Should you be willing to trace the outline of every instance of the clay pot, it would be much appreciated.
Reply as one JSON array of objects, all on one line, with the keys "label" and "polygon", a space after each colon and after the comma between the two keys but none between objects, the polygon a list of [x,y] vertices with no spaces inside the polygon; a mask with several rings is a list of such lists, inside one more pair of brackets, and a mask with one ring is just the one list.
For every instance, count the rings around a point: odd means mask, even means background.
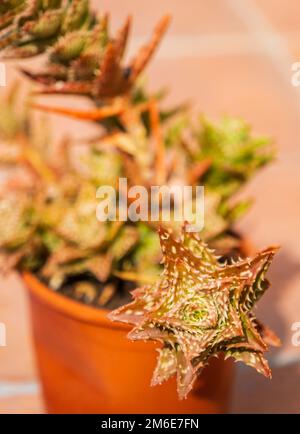
[{"label": "clay pot", "polygon": [[150,387],[151,376],[156,363],[156,344],[151,342],[131,342],[125,337],[131,327],[124,324],[111,322],[107,317],[108,310],[94,308],[72,300],[49,289],[33,275],[24,272],[23,277],[29,292],[34,337],[37,359],[46,407],[48,413],[220,413],[227,412],[229,396],[233,377],[233,365],[230,360],[212,359],[186,400],[179,401],[177,397],[175,379],[169,380],[160,386]]}]

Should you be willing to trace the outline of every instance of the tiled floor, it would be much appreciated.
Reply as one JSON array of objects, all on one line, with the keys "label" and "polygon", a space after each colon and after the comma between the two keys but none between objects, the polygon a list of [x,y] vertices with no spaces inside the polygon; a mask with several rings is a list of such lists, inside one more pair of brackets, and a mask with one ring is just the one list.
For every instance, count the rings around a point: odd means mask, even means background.
[{"label": "tiled floor", "polygon": [[[248,368],[238,366],[232,404],[232,412],[300,412],[300,347],[293,347],[291,343],[291,324],[300,320],[300,235],[299,231],[300,207],[300,89],[291,86],[291,64],[300,60],[300,0],[280,1],[276,0],[171,0],[144,2],[137,0],[95,0],[93,4],[102,10],[111,10],[112,25],[115,29],[130,12],[134,15],[134,38],[131,51],[146,37],[157,19],[166,12],[173,14],[173,23],[167,38],[149,70],[149,85],[153,88],[166,85],[172,89],[168,100],[175,102],[185,100],[194,102],[195,107],[211,116],[218,116],[226,113],[243,117],[253,124],[255,132],[271,135],[279,150],[278,160],[254,180],[244,193],[256,197],[256,202],[249,214],[241,221],[240,228],[259,248],[272,243],[281,244],[282,248],[272,267],[270,277],[274,286],[260,303],[258,314],[278,332],[283,341],[283,347],[269,356],[273,371],[273,381],[266,380]],[[0,347],[0,412],[39,412],[43,410],[37,387],[30,337],[25,297],[22,287],[14,275],[1,283],[0,321],[7,325],[7,347]],[[60,121],[59,134],[70,129],[70,124]]]}]

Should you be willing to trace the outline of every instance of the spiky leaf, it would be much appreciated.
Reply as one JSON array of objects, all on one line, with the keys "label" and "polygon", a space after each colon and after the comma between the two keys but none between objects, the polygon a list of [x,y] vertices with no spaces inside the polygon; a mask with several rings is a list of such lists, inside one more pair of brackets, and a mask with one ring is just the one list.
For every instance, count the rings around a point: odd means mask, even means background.
[{"label": "spiky leaf", "polygon": [[263,354],[268,347],[257,327],[250,309],[261,294],[261,288],[266,281],[265,274],[277,249],[269,248],[259,253],[253,259],[242,259],[232,264],[220,264],[217,258],[205,243],[189,232],[184,227],[181,240],[177,241],[170,231],[161,228],[159,234],[163,256],[164,271],[159,282],[153,286],[144,287],[133,292],[134,301],[109,314],[111,320],[126,322],[135,326],[128,336],[133,340],[144,339],[157,340],[163,344],[151,384],[158,384],[177,372],[177,386],[179,397],[184,398],[191,389],[196,378],[211,357],[222,353],[244,362],[266,376],[270,376],[270,370]]}]

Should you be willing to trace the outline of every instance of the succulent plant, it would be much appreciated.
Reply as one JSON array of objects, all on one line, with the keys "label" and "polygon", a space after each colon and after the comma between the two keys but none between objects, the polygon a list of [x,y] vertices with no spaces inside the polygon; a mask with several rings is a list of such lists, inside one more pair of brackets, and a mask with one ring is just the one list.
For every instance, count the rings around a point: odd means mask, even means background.
[{"label": "succulent plant", "polygon": [[16,57],[20,58],[29,57],[41,53],[56,42],[58,38],[67,35],[72,32],[88,30],[94,22],[94,16],[89,9],[89,2],[86,0],[76,0],[72,1],[56,0],[5,0],[1,6],[1,12],[0,29],[2,29],[0,47],[6,49],[5,57]]},{"label": "succulent plant", "polygon": [[[279,345],[278,337],[255,318],[252,309],[269,285],[265,275],[276,251],[272,246],[251,258],[232,260],[240,251],[240,237],[233,232],[233,224],[249,208],[249,201],[235,201],[234,196],[255,173],[273,158],[268,139],[253,136],[248,125],[240,119],[224,118],[219,123],[203,118],[192,122],[184,106],[161,110],[162,91],[150,96],[138,80],[159,44],[169,23],[169,17],[164,17],[157,25],[150,40],[129,63],[123,61],[132,19],[127,19],[115,37],[110,36],[108,15],[98,16],[91,10],[89,0],[3,0],[0,5],[0,49],[3,59],[28,58],[44,52],[46,59],[41,70],[22,69],[24,74],[39,85],[35,94],[70,94],[89,97],[94,105],[88,110],[32,104],[35,108],[101,124],[98,137],[80,144],[84,152],[74,158],[74,138],[62,140],[53,147],[47,134],[35,132],[31,109],[17,110],[16,92],[12,92],[0,104],[0,170],[9,170],[20,175],[8,178],[0,192],[0,271],[6,272],[13,268],[33,271],[54,289],[86,303],[110,308],[128,300],[129,281],[142,286],[133,292],[134,301],[110,313],[111,319],[131,323],[135,327],[128,336],[132,339],[151,339],[163,343],[151,384],[159,384],[176,373],[179,398],[186,397],[196,378],[212,357],[220,354],[242,361],[268,377],[272,374],[263,355],[269,345]],[[205,185],[205,226],[200,239],[174,219],[174,204],[167,230],[160,222],[100,221],[96,219],[96,189],[103,185],[118,187],[118,178],[127,178],[128,187],[138,185],[150,190],[152,186]],[[161,257],[164,269],[159,279]]]},{"label": "succulent plant", "polygon": [[[32,125],[27,111],[19,120],[14,103],[1,105],[0,136],[6,134],[5,145],[0,150],[0,164],[6,166],[9,158],[10,165],[28,175],[28,186],[21,182],[14,183],[15,196],[21,195],[23,204],[24,187],[28,193],[29,205],[24,202],[25,210],[17,214],[10,246],[5,240],[4,228],[0,240],[4,269],[9,264],[38,272],[56,289],[61,288],[71,276],[80,279],[92,276],[102,286],[109,287],[108,293],[113,294],[120,280],[133,280],[140,283],[154,280],[160,270],[160,248],[156,231],[159,223],[147,222],[100,222],[95,219],[96,189],[102,185],[116,186],[118,178],[127,177],[129,186],[138,184],[150,189],[151,185],[205,185],[205,227],[201,235],[219,254],[226,255],[239,248],[239,239],[231,230],[233,223],[248,207],[248,201],[233,203],[232,197],[244,183],[272,157],[267,140],[253,137],[248,126],[240,120],[227,118],[217,124],[202,118],[198,123],[192,122],[182,107],[164,111],[160,108],[161,93],[149,95],[137,80],[155,51],[169,23],[169,17],[164,17],[157,26],[149,43],[143,47],[129,64],[124,64],[123,57],[132,21],[128,18],[115,37],[110,36],[108,15],[97,16],[92,12],[88,1],[19,1],[7,0],[0,5],[1,19],[0,49],[4,58],[23,58],[46,52],[46,63],[41,71],[22,71],[39,84],[38,93],[61,93],[88,96],[94,101],[94,107],[87,111],[61,107],[50,107],[35,103],[38,108],[77,118],[100,122],[102,127],[97,138],[82,144],[86,152],[80,157],[72,158],[73,139],[62,141],[53,149],[47,138],[34,137]],[[168,225],[178,232],[181,224],[171,221]],[[25,240],[23,233],[24,225],[30,236]]]},{"label": "succulent plant", "polygon": [[42,84],[41,93],[58,93],[84,95],[89,96],[100,103],[104,100],[128,94],[134,85],[137,78],[147,65],[159,43],[169,23],[169,17],[164,17],[158,24],[149,43],[141,48],[137,54],[128,65],[123,65],[122,61],[131,25],[130,16],[125,22],[114,39],[109,34],[109,18],[107,14],[97,18],[90,10],[88,0],[81,0],[67,1],[61,0],[47,1],[30,0],[17,2],[11,1],[4,2],[0,26],[3,30],[0,36],[0,48],[4,49],[3,58],[22,58],[31,57],[47,50],[47,63],[42,71],[35,72],[24,70],[23,72],[32,79]]},{"label": "succulent plant", "polygon": [[134,301],[108,314],[112,320],[128,323],[135,326],[128,336],[131,340],[154,340],[162,343],[152,381],[152,385],[160,384],[175,374],[177,375],[177,387],[179,398],[185,398],[191,389],[196,378],[207,364],[210,358],[223,353],[225,358],[232,357],[238,361],[242,361],[267,377],[271,377],[271,371],[263,355],[269,344],[278,346],[279,340],[273,333],[258,322],[252,312],[253,307],[270,285],[265,276],[277,248],[271,247],[258,253],[252,258],[242,259],[228,264],[219,262],[218,258],[208,246],[194,234],[183,228],[180,239],[176,240],[171,231],[161,227],[159,233],[164,269],[160,279],[157,283],[136,289],[132,293]]}]

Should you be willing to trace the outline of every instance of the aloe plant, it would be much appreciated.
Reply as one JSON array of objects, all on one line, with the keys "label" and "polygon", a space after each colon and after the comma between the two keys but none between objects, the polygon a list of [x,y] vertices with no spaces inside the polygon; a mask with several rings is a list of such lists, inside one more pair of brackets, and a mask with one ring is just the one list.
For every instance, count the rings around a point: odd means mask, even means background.
[{"label": "aloe plant", "polygon": [[115,38],[111,37],[109,33],[109,15],[96,16],[90,9],[88,0],[63,1],[59,0],[49,1],[30,0],[17,2],[7,1],[3,6],[3,12],[0,22],[0,28],[4,29],[0,35],[0,47],[4,48],[3,58],[24,58],[31,57],[47,50],[48,57],[44,70],[36,72],[23,70],[32,79],[44,85],[40,92],[45,93],[59,93],[85,95],[89,96],[99,103],[104,99],[126,95],[133,87],[137,78],[146,66],[158,45],[169,23],[169,17],[164,17],[157,26],[149,43],[142,48],[128,65],[123,65],[122,60],[131,26],[131,18],[127,19]]},{"label": "aloe plant", "polygon": [[86,31],[93,25],[94,19],[94,14],[89,11],[89,2],[85,0],[66,1],[58,0],[5,0],[1,5],[1,14],[0,29],[2,29],[1,40],[1,46],[7,49],[6,54],[7,57],[30,57],[46,50],[49,46],[54,44],[59,38],[67,35],[73,32],[82,32]]},{"label": "aloe plant", "polygon": [[[132,21],[128,18],[115,37],[110,34],[108,14],[97,15],[92,11],[88,0],[5,0],[0,5],[0,50],[3,59],[32,57],[43,52],[46,58],[41,69],[22,69],[23,73],[38,85],[35,94],[71,94],[90,98],[94,105],[90,110],[82,110],[31,103],[34,108],[100,124],[99,136],[81,144],[86,151],[75,165],[72,138],[59,143],[55,149],[49,149],[48,139],[33,136],[31,110],[25,111],[20,118],[13,98],[0,103],[0,166],[22,171],[23,181],[5,185],[0,196],[0,267],[3,272],[12,268],[34,271],[52,287],[87,303],[109,307],[118,291],[128,300],[128,280],[140,284],[149,283],[133,293],[134,301],[112,313],[110,318],[132,323],[135,327],[129,336],[134,339],[154,339],[163,343],[152,383],[158,384],[177,372],[178,392],[181,398],[187,395],[196,377],[212,356],[220,354],[243,361],[268,377],[270,370],[263,356],[268,344],[279,344],[274,334],[255,319],[251,309],[269,285],[264,276],[276,250],[271,248],[259,253],[252,259],[240,259],[236,263],[222,264],[216,255],[229,258],[240,252],[240,237],[233,232],[233,224],[250,206],[249,200],[236,201],[234,196],[253,175],[274,157],[267,138],[253,136],[250,128],[243,120],[228,118],[216,122],[203,118],[193,122],[184,106],[163,110],[161,102],[164,93],[149,94],[139,79],[159,44],[168,26],[169,17],[164,17],[157,25],[149,42],[128,62],[123,60]],[[116,186],[120,177],[128,178],[128,186],[141,185],[149,191],[152,185],[205,185],[205,226],[201,234],[202,241],[184,229],[179,242],[180,224],[171,218],[168,231],[154,222],[101,222],[96,219],[96,189],[102,185]],[[163,259],[164,271],[159,281],[161,255]],[[67,287],[71,281],[73,290]],[[29,182],[24,181],[25,172]]]},{"label": "aloe plant", "polygon": [[252,312],[253,307],[270,285],[265,276],[277,248],[271,247],[258,253],[252,258],[242,259],[228,264],[220,263],[211,249],[194,234],[183,228],[180,240],[176,240],[171,231],[162,227],[158,230],[163,258],[164,270],[159,281],[153,285],[141,287],[133,291],[133,301],[108,314],[112,320],[128,323],[135,326],[128,336],[131,340],[154,340],[162,343],[152,381],[152,385],[160,384],[175,374],[177,375],[177,387],[179,398],[185,398],[192,387],[195,380],[212,357],[223,353],[225,358],[232,357],[238,361],[242,361],[267,377],[271,377],[271,371],[263,355],[269,344],[279,346],[279,339],[268,329],[259,323]]}]

